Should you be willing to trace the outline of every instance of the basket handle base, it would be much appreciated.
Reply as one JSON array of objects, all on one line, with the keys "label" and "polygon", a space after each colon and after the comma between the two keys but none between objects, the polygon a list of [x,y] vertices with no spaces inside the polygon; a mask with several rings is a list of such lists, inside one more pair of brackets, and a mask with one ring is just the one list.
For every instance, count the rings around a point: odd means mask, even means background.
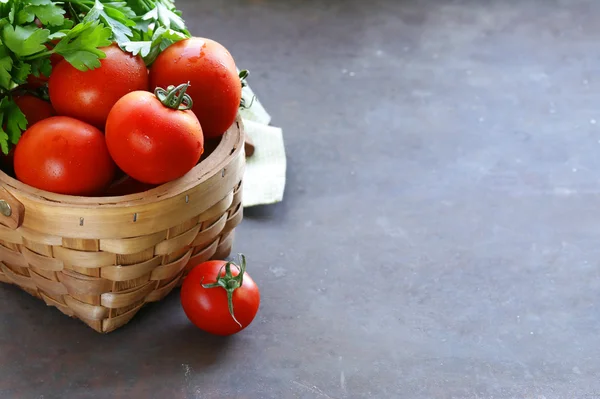
[{"label": "basket handle base", "polygon": [[14,230],[21,226],[25,209],[23,205],[11,194],[3,187],[0,187],[0,224]]}]

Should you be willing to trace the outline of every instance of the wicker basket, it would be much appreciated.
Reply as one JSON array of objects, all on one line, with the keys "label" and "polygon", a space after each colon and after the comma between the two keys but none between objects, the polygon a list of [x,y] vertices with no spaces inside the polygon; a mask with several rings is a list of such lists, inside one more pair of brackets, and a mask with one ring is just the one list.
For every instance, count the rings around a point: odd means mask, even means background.
[{"label": "wicker basket", "polygon": [[242,219],[243,209],[241,205],[242,179],[245,164],[243,126],[239,119],[225,134],[215,150],[189,173],[180,179],[143,193],[118,197],[89,198],[59,195],[34,189],[0,172],[0,281],[16,285],[66,314],[80,319],[98,332],[110,332],[126,324],[144,304],[160,300],[179,284],[191,266],[211,258],[224,258],[230,254],[234,229]]}]

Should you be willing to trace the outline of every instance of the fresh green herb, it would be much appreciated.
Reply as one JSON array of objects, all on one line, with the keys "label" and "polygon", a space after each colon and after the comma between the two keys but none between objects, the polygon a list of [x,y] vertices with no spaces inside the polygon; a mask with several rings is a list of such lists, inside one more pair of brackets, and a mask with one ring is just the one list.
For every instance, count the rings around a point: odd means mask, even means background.
[{"label": "fresh green herb", "polygon": [[148,66],[152,64],[160,52],[175,42],[191,37],[180,14],[171,0],[0,0],[0,148],[6,155],[12,145],[16,144],[27,125],[26,118],[11,98],[13,94],[25,87],[29,75],[50,77],[51,71],[50,55],[58,54],[76,68],[83,71],[100,67],[100,61],[107,55],[100,49],[115,42],[124,50],[141,56]]}]

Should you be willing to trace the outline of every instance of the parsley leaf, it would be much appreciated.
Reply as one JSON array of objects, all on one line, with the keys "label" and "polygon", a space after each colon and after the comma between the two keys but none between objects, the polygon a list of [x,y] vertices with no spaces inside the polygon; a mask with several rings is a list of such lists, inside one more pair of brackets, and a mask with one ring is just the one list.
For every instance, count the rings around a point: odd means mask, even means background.
[{"label": "parsley leaf", "polygon": [[159,54],[170,45],[176,42],[188,38],[185,34],[163,27],[159,27],[154,33],[150,41],[141,41],[124,43],[125,50],[135,55],[140,55],[144,60],[147,65],[151,65]]},{"label": "parsley leaf", "polygon": [[142,18],[144,20],[150,20],[159,21],[164,27],[182,30],[185,30],[185,24],[182,18],[162,3],[158,2],[156,6],[145,14]]},{"label": "parsley leaf", "polygon": [[47,49],[44,45],[48,38],[50,31],[38,28],[35,25],[19,26],[14,27],[10,25],[5,25],[2,31],[2,42],[16,55],[22,57],[28,56]]},{"label": "parsley leaf", "polygon": [[[83,22],[88,22],[95,21],[99,19],[110,28],[115,39],[119,44],[129,41],[129,39],[133,34],[131,27],[136,25],[131,19],[134,15],[130,8],[122,6],[126,3],[103,3],[98,0],[95,0],[95,4],[84,18]],[[121,8],[115,8],[114,5],[115,5]]]},{"label": "parsley leaf", "polygon": [[28,4],[22,10],[17,13],[16,20],[16,24],[21,24],[33,22],[36,16],[44,25],[59,26],[63,24],[65,11],[59,5],[49,0],[29,0]]},{"label": "parsley leaf", "polygon": [[13,61],[9,54],[8,50],[4,45],[0,45],[0,87],[7,89],[10,89],[12,78],[10,73],[13,65]]},{"label": "parsley leaf", "polygon": [[0,147],[5,155],[9,152],[9,143],[16,144],[21,136],[22,131],[26,129],[27,125],[27,121],[25,116],[23,113],[10,97],[4,97],[0,102]]},{"label": "parsley leaf", "polygon": [[30,64],[20,60],[17,64],[13,64],[13,81],[18,84],[22,84],[26,82],[27,78],[30,74],[32,69]]},{"label": "parsley leaf", "polygon": [[52,68],[51,63],[49,58],[37,58],[30,62],[31,68],[31,72],[34,76],[39,77],[42,75],[47,77],[50,76]]},{"label": "parsley leaf", "polygon": [[55,47],[53,51],[61,55],[72,65],[79,70],[83,71],[100,67],[100,60],[106,57],[105,53],[97,48],[108,46],[112,43],[110,39],[111,31],[109,28],[105,27],[97,21],[93,22],[88,22],[79,23],[69,31],[65,32],[65,35]]},{"label": "parsley leaf", "polygon": [[6,155],[8,154],[9,150],[8,144],[9,138],[8,134],[3,130],[1,126],[0,127],[0,147],[3,153]]}]

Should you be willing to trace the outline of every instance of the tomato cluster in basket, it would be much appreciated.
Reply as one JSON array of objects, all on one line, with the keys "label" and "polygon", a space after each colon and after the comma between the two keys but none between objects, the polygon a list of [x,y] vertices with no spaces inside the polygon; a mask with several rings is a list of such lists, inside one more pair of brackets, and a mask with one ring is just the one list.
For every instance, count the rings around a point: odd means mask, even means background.
[{"label": "tomato cluster in basket", "polygon": [[[242,100],[242,88],[247,71],[238,72],[234,59],[226,48],[214,40],[190,36],[175,6],[168,0],[147,0],[144,8],[139,1],[122,2],[78,1],[59,2],[9,1],[8,6],[0,3],[0,12],[10,11],[0,24],[0,113],[3,127],[0,136],[3,155],[3,168],[24,183],[36,188],[60,194],[84,196],[121,195],[145,190],[182,177],[199,162],[205,150],[205,140],[218,140],[234,122]],[[3,82],[3,53],[12,65],[4,70],[10,77]]]},{"label": "tomato cluster in basket", "polygon": [[[106,0],[1,0],[0,5],[0,141],[2,169],[32,187],[60,194],[84,196],[122,195],[142,191],[184,176],[201,160],[206,147],[212,147],[234,123],[240,107],[244,107],[242,91],[248,71],[239,72],[231,55],[221,44],[208,38],[192,37],[172,0],[125,0],[117,2]],[[243,255],[240,264],[219,260],[205,262],[192,269],[184,280],[181,293],[181,302],[186,315],[198,327],[214,334],[229,335],[241,331],[255,319],[260,301],[259,290],[250,276],[245,273],[246,263]]]}]

